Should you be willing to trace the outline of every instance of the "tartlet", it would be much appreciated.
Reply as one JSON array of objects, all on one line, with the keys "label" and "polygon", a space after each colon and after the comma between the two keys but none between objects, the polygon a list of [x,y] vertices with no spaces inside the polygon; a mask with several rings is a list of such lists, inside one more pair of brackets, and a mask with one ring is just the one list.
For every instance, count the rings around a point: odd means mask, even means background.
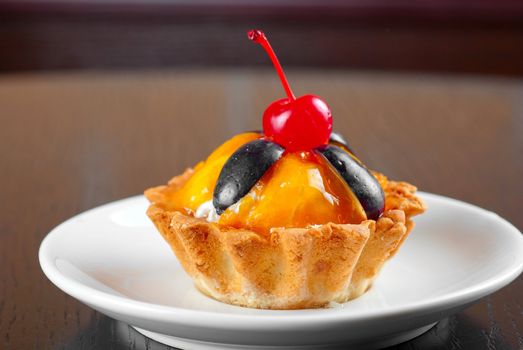
[{"label": "tartlet", "polygon": [[425,211],[425,205],[415,193],[417,188],[405,182],[390,181],[382,174],[368,170],[341,135],[332,132],[332,115],[326,103],[315,95],[294,96],[276,57],[263,32],[251,31],[248,36],[267,50],[281,79],[288,97],[274,102],[265,111],[263,117],[263,132],[252,132],[236,135],[216,149],[205,161],[171,179],[167,185],[147,189],[145,195],[151,203],[147,213],[199,290],[208,296],[229,304],[266,309],[294,309],[323,307],[331,303],[342,303],[361,295],[369,289],[384,263],[395,254],[414,226],[412,217]]},{"label": "tartlet", "polygon": [[359,224],[339,224],[329,223],[306,228],[274,228],[269,236],[248,230],[221,226],[179,211],[166,209],[167,194],[181,187],[194,172],[189,168],[182,175],[172,178],[167,185],[149,189],[144,193],[151,203],[147,213],[159,231],[170,246],[184,269],[192,278],[197,288],[206,295],[226,303],[255,308],[274,309],[295,309],[323,307],[332,302],[342,303],[360,296],[369,289],[384,263],[395,254],[413,227],[412,217],[423,212],[426,206],[415,194],[416,188],[408,183],[389,181],[382,175],[376,174],[384,189],[386,209],[378,220],[366,220]]}]

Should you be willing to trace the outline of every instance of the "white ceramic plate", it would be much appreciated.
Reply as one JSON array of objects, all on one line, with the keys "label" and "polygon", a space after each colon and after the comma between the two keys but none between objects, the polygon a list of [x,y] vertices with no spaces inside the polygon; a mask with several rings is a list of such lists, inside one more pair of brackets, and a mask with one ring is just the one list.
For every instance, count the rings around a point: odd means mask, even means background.
[{"label": "white ceramic plate", "polygon": [[523,237],[516,228],[496,214],[462,202],[435,195],[421,193],[430,210],[416,220],[417,226],[398,253],[384,268],[372,289],[362,297],[330,309],[286,311],[256,310],[223,304],[200,294],[193,286],[167,245],[145,215],[147,201],[141,196],[125,199],[93,209],[74,217],[55,228],[41,243],[39,258],[43,271],[53,283],[65,292],[104,314],[132,325],[148,337],[183,349],[280,348],[316,348],[351,345],[356,347],[375,348],[391,345],[410,339],[429,329],[434,323],[508,284],[520,274],[523,268]]}]

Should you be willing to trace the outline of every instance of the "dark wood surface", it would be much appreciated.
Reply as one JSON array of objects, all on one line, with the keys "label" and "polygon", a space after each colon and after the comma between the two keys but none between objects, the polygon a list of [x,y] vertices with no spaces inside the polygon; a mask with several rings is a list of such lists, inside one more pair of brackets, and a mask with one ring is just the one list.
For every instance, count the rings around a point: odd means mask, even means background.
[{"label": "dark wood surface", "polygon": [[[181,70],[143,73],[8,75],[0,76],[0,263],[0,349],[163,349],[167,347],[145,338],[126,325],[98,313],[61,292],[46,279],[38,266],[37,253],[41,239],[56,225],[75,214],[106,202],[137,194],[149,186],[159,184],[206,156],[214,147],[234,133],[260,127],[261,114],[268,102],[283,95],[273,72],[252,70],[189,71]],[[321,71],[291,70],[288,74],[298,94],[313,92],[323,97],[332,106],[336,129],[345,134],[365,163],[395,179],[403,179],[418,185],[420,189],[462,199],[494,211],[523,229],[521,209],[523,202],[523,82],[519,80],[435,76],[360,74],[337,70]],[[509,286],[458,314],[442,321],[428,333],[396,349],[523,349],[523,281],[521,277]]]},{"label": "dark wood surface", "polygon": [[0,5],[0,72],[84,69],[146,69],[162,67],[195,67],[208,66],[231,67],[266,64],[268,60],[245,39],[245,31],[258,26],[266,31],[285,66],[340,68],[420,72],[459,72],[523,76],[523,2],[519,0],[480,0],[466,1],[444,0],[372,0],[296,0],[264,1],[219,0],[169,1],[113,0],[99,1],[77,0],[1,0]]}]

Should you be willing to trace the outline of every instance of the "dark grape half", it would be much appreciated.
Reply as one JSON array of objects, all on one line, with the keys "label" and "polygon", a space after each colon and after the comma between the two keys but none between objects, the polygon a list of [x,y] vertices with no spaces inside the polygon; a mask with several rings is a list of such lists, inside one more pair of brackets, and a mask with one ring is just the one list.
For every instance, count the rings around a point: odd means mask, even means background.
[{"label": "dark grape half", "polygon": [[365,211],[368,219],[376,220],[384,210],[385,198],[383,190],[376,178],[363,166],[348,153],[340,147],[332,145],[328,145],[316,149],[324,156],[343,178],[359,200]]},{"label": "dark grape half", "polygon": [[340,134],[335,132],[332,132],[329,141],[329,143],[339,146],[340,145],[344,146],[347,150],[353,154],[355,154],[352,149],[349,145],[348,141]]},{"label": "dark grape half", "polygon": [[275,162],[280,158],[284,151],[282,147],[275,143],[262,139],[258,139],[250,142],[242,146],[230,156],[221,171],[213,195],[213,204],[218,214],[220,214],[247,194],[256,183]]}]

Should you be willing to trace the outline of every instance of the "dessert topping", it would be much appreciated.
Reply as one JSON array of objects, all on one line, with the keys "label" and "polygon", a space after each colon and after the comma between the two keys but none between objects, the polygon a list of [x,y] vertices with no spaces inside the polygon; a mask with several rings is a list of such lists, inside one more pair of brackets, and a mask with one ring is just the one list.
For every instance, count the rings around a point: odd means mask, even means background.
[{"label": "dessert topping", "polygon": [[228,226],[248,228],[262,232],[269,232],[271,227],[302,227],[330,222],[341,223],[358,223],[366,219],[377,219],[384,210],[384,193],[378,181],[354,155],[347,142],[341,135],[332,132],[332,115],[326,103],[314,95],[294,96],[279,62],[264,33],[258,30],[251,30],[248,34],[249,39],[261,45],[267,52],[272,61],[288,97],[273,102],[265,111],[263,117],[263,135],[258,132],[254,132],[238,135],[220,147],[204,162],[196,166],[194,173],[188,181],[172,195],[172,199],[186,210],[199,217]]},{"label": "dessert topping", "polygon": [[296,98],[291,89],[281,66],[264,33],[258,30],[250,30],[248,34],[249,39],[261,45],[267,52],[279,76],[287,97],[273,102],[265,111],[263,117],[263,128],[266,136],[284,147],[289,151],[308,151],[328,143],[332,130],[332,117],[330,109],[325,102],[318,97],[313,95],[306,95]]},{"label": "dessert topping", "polygon": [[263,234],[268,234],[273,228],[282,227],[288,227],[302,228],[317,224],[338,223],[343,224],[347,223],[358,224],[367,219],[364,209],[355,195],[335,168],[329,165],[328,161],[315,151],[301,152],[284,153],[281,158],[277,161],[253,187],[249,193],[222,213],[218,221],[220,225],[251,230]]}]

